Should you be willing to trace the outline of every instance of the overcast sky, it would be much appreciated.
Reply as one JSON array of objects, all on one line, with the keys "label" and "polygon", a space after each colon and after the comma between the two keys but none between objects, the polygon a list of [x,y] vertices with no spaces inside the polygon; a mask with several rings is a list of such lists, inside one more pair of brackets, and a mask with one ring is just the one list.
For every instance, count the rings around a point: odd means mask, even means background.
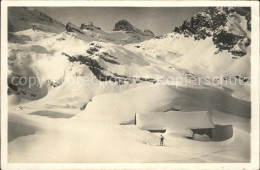
[{"label": "overcast sky", "polygon": [[188,19],[198,12],[203,10],[205,8],[199,7],[144,7],[146,8],[140,7],[40,7],[35,9],[41,11],[65,24],[69,21],[77,25],[79,27],[81,23],[87,23],[92,21],[94,25],[100,27],[104,30],[113,30],[115,23],[120,20],[124,19],[129,21],[133,25],[142,30],[147,29],[151,30],[157,35],[158,35],[170,32],[174,27],[182,24],[185,19]]}]

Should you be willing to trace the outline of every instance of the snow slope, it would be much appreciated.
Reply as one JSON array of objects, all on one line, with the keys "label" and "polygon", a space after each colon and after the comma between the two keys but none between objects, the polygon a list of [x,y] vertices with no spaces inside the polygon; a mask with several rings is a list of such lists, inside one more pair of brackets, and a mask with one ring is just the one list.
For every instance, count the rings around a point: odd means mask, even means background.
[{"label": "snow slope", "polygon": [[[128,122],[134,118],[134,112],[140,112],[161,111],[167,108],[170,108],[169,104],[173,99],[174,89],[154,85],[130,90],[123,93],[113,93],[94,97],[85,110],[80,112],[76,109],[64,109],[50,108],[51,111],[55,110],[65,114],[66,112],[73,113],[74,111],[75,116],[69,119],[59,118],[54,119],[43,116],[35,115],[31,115],[31,113],[43,108],[33,108],[34,103],[29,104],[22,111],[16,107],[10,107],[10,122],[18,123],[20,119],[15,119],[17,114],[28,120],[22,122],[26,125],[29,120],[35,126],[36,123],[37,130],[34,135],[21,136],[9,143],[9,161],[12,162],[217,162],[249,162],[249,139],[250,127],[248,123],[248,119],[220,112],[214,110],[212,115],[214,124],[222,125],[232,125],[221,129],[222,132],[232,130],[232,135],[224,140],[210,140],[208,137],[206,141],[204,136],[195,136],[195,140],[190,140],[182,136],[178,136],[170,134],[164,134],[166,147],[157,147],[159,140],[158,135],[138,128],[134,124],[124,125],[119,125],[120,122]],[[176,99],[186,98],[184,94],[174,95]],[[11,131],[8,133],[16,133],[18,135],[23,135],[21,132]],[[158,101],[162,101],[159,106],[157,105]],[[62,152],[63,157],[58,156]],[[195,105],[193,110],[197,110]],[[150,100],[142,100],[145,98]],[[23,148],[23,152],[19,151]],[[197,100],[193,98],[193,101]],[[218,134],[222,139],[222,136]]]},{"label": "snow slope", "polygon": [[59,33],[63,31],[65,27],[62,23],[43,13],[36,10],[31,10],[25,7],[10,7],[8,10],[8,26],[9,32],[15,32],[25,30],[32,28],[33,28],[48,32],[52,32]]},{"label": "snow slope", "polygon": [[[209,8],[195,15],[189,20],[184,21],[183,25],[174,29],[172,33],[165,34],[163,37],[151,39],[138,44],[132,44],[126,45],[127,48],[150,59],[163,61],[172,68],[181,70],[187,77],[203,78],[204,77],[212,79],[215,78],[216,84],[220,84],[219,88],[223,88],[231,92],[233,96],[245,100],[250,100],[250,75],[251,60],[250,39],[251,35],[250,28],[250,8],[228,8],[220,7],[218,8]],[[205,80],[202,84],[210,85]]]}]

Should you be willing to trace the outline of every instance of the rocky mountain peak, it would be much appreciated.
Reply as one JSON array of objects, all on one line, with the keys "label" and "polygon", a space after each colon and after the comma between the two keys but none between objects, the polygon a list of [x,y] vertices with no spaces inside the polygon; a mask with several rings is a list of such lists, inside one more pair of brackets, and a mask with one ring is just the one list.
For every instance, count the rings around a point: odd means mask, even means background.
[{"label": "rocky mountain peak", "polygon": [[[250,8],[244,7],[243,8],[239,7],[227,8],[229,7],[209,7],[203,11],[196,14],[189,20],[185,20],[181,26],[173,28],[175,29],[172,31],[177,33],[182,34],[186,37],[192,37],[196,40],[204,39],[208,37],[212,37],[213,42],[219,50],[218,52],[223,50],[227,50],[234,55],[239,56],[243,56],[247,53],[241,49],[244,49],[236,47],[241,45],[248,46],[250,45],[250,39],[246,32],[251,30],[251,15]],[[247,28],[242,28],[241,22],[241,18],[246,20]],[[236,28],[234,31],[234,26]]]},{"label": "rocky mountain peak", "polygon": [[119,21],[115,24],[114,31],[133,31],[137,29],[131,24],[131,23],[126,20],[121,20]]},{"label": "rocky mountain peak", "polygon": [[[121,20],[116,23],[114,28],[113,31],[125,31],[127,35],[133,37],[134,40],[135,38],[134,42],[142,42],[142,41],[150,39],[154,37],[155,36],[153,32],[150,30],[145,30],[143,31],[139,29],[132,25],[129,21],[125,20]],[[131,41],[127,42],[130,43],[131,43]]]},{"label": "rocky mountain peak", "polygon": [[96,26],[91,22],[88,22],[88,24],[84,23],[81,24],[80,29],[84,29],[92,31],[95,30],[101,30],[101,28]]},{"label": "rocky mountain peak", "polygon": [[145,30],[143,31],[139,29],[132,25],[129,21],[125,20],[121,20],[116,23],[114,28],[113,31],[125,31],[129,33],[135,33],[145,36],[149,36],[154,37],[154,33],[150,30]]},{"label": "rocky mountain peak", "polygon": [[69,32],[74,32],[74,31],[79,33],[84,34],[84,32],[74,24],[70,22],[69,21],[66,25],[66,31]]},{"label": "rocky mountain peak", "polygon": [[153,37],[156,35],[150,30],[144,30],[144,33]]}]

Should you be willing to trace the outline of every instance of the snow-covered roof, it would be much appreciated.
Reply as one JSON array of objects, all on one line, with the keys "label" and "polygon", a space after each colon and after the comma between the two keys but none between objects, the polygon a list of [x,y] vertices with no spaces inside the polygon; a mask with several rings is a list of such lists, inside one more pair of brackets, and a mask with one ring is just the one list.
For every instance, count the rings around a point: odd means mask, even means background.
[{"label": "snow-covered roof", "polygon": [[137,113],[136,116],[136,124],[140,129],[147,130],[161,130],[166,129],[172,131],[179,130],[192,129],[196,129],[213,128],[215,127],[213,122],[211,116],[208,111],[200,111],[188,112],[174,111],[171,111],[167,112],[163,112],[141,113]]}]

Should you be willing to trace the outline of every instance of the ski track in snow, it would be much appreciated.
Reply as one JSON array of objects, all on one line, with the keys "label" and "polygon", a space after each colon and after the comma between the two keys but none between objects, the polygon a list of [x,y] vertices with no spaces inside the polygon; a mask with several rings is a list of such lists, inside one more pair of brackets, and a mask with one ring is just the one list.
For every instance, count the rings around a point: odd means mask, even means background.
[{"label": "ski track in snow", "polygon": [[127,129],[120,127],[122,126],[114,125],[111,124],[111,126],[114,126],[113,127],[118,129],[123,132],[125,132],[137,138],[142,141],[142,142],[146,144],[151,145],[149,142],[150,141],[147,141],[140,136],[128,130],[125,130]]}]

